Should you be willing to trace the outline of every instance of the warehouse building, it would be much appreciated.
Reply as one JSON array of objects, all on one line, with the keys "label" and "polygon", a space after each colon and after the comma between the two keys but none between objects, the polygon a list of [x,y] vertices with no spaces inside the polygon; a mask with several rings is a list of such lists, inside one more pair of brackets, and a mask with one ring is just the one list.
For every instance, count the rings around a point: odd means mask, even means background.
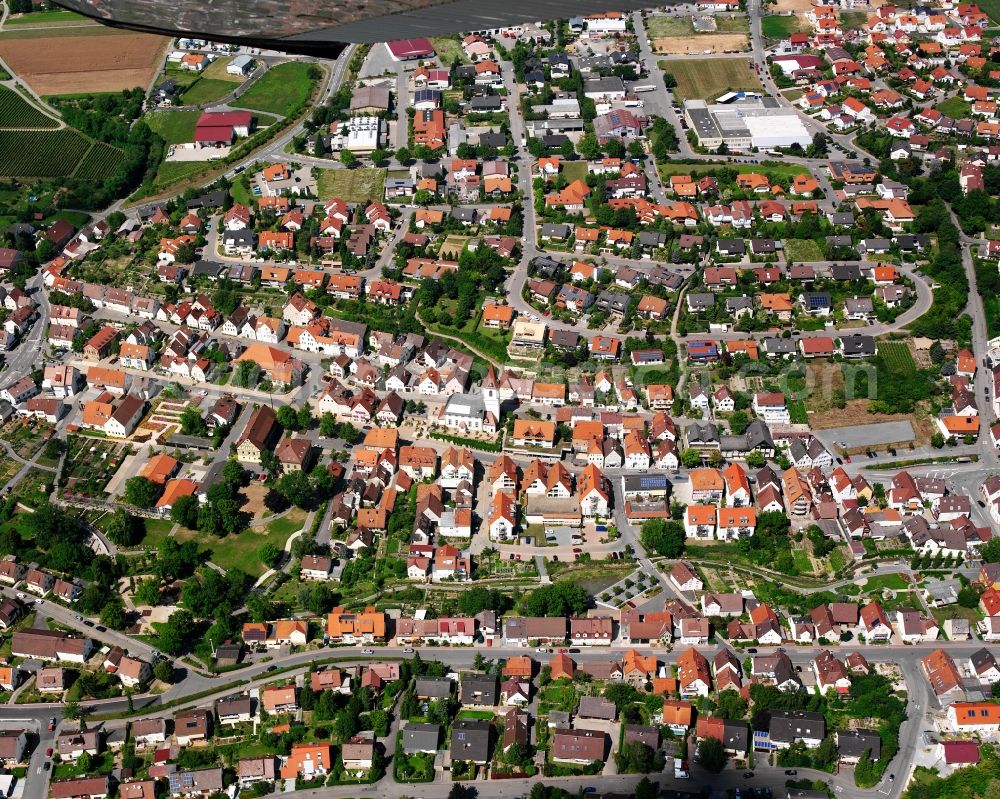
[{"label": "warehouse building", "polygon": [[796,142],[805,147],[811,144],[812,137],[796,112],[783,107],[771,98],[758,99],[740,99],[725,103],[708,104],[705,100],[689,100],[684,103],[685,117],[690,127],[697,135],[699,145],[710,150],[716,149],[724,142],[730,151],[746,151],[755,147],[760,150],[790,146]]}]

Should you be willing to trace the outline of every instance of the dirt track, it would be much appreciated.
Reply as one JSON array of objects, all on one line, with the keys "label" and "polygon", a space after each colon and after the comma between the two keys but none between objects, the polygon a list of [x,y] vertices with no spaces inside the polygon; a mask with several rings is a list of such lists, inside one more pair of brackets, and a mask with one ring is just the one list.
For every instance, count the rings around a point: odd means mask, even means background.
[{"label": "dirt track", "polygon": [[92,92],[111,92],[147,85],[159,67],[161,54],[168,40],[154,35],[129,33],[96,37],[87,35],[9,39],[0,39],[0,55],[17,75],[41,95],[53,95]]}]

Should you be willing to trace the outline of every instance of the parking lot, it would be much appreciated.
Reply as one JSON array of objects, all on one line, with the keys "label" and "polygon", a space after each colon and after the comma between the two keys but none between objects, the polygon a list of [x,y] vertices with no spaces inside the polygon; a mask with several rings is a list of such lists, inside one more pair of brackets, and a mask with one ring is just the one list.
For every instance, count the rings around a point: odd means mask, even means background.
[{"label": "parking lot", "polygon": [[834,446],[839,446],[848,450],[857,448],[895,444],[899,444],[911,441],[916,437],[910,420],[903,420],[866,425],[860,425],[838,428],[833,428],[822,431],[821,438]]}]

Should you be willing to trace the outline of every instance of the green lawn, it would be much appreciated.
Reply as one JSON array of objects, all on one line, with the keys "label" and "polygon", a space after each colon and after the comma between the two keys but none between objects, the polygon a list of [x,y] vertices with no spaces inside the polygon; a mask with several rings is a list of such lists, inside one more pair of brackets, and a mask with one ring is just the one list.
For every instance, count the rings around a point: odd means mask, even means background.
[{"label": "green lawn", "polygon": [[311,76],[315,66],[302,62],[286,62],[271,68],[238,99],[231,105],[283,116],[290,116],[308,99],[315,81]]},{"label": "green lawn", "polygon": [[673,74],[677,82],[675,93],[680,99],[714,99],[727,91],[741,89],[760,90],[761,86],[753,69],[741,58],[707,58],[703,59],[674,59],[659,62],[659,66],[663,71]]},{"label": "green lawn", "polygon": [[214,165],[209,162],[175,162],[163,162],[158,169],[154,184],[154,190],[167,186],[176,181],[206,170]]},{"label": "green lawn", "polygon": [[800,574],[808,575],[813,574],[814,571],[812,562],[807,551],[802,548],[796,547],[791,550],[795,566]]},{"label": "green lawn", "polygon": [[576,703],[576,689],[572,683],[564,683],[561,681],[556,683],[552,683],[542,688],[539,693],[538,699],[540,703],[544,703],[552,706],[556,709],[571,712],[575,709]]},{"label": "green lawn", "polygon": [[736,15],[726,16],[716,15],[717,33],[738,33],[749,34],[749,24],[746,15]]},{"label": "green lawn", "polygon": [[314,174],[317,181],[318,198],[325,200],[339,198],[349,202],[359,203],[383,198],[385,181],[387,172],[386,168],[365,168],[347,169],[315,169]]},{"label": "green lawn", "polygon": [[795,15],[789,16],[766,16],[761,19],[761,27],[763,35],[767,38],[774,39],[787,39],[791,34],[806,31],[808,27],[801,18]]},{"label": "green lawn", "polygon": [[987,14],[994,23],[1000,23],[1000,0],[982,0],[982,2],[978,2],[977,4],[982,11]]},{"label": "green lawn", "polygon": [[[275,530],[269,524],[264,533],[250,530],[234,535],[221,538],[185,529],[179,530],[175,537],[180,542],[191,540],[197,541],[200,547],[207,551],[210,560],[224,569],[238,568],[256,578],[265,572],[266,567],[259,559],[257,553],[264,544],[272,543],[279,548],[283,548],[288,537],[288,524],[275,524]],[[298,521],[295,525],[296,530],[300,528],[305,515],[300,511],[293,511],[288,518],[297,515]]]},{"label": "green lawn", "polygon": [[305,516],[303,513],[293,510],[286,515],[270,522],[266,527],[268,535],[281,536],[287,537],[301,529]]},{"label": "green lawn", "polygon": [[814,261],[823,261],[824,255],[816,242],[810,239],[789,239],[784,241],[784,247],[785,257],[788,262],[800,263]]},{"label": "green lawn", "polygon": [[249,206],[252,204],[252,199],[249,191],[245,185],[239,181],[235,181],[230,190],[234,202],[237,203]]},{"label": "green lawn", "polygon": [[863,586],[864,590],[871,592],[886,589],[898,591],[910,588],[910,584],[899,574],[890,574],[888,575],[881,575],[869,578]]},{"label": "green lawn", "polygon": [[144,519],[145,535],[142,541],[142,546],[148,547],[154,550],[165,539],[169,537],[169,533],[172,528],[174,523],[168,519]]},{"label": "green lawn", "polygon": [[562,168],[562,172],[567,182],[572,182],[578,179],[585,181],[588,173],[588,165],[586,161],[581,160],[579,161],[572,161],[564,162]]},{"label": "green lawn", "polygon": [[458,720],[459,719],[480,720],[491,721],[495,718],[495,714],[491,711],[461,710],[457,715]]},{"label": "green lawn", "polygon": [[188,88],[181,96],[182,102],[187,105],[196,105],[214,102],[219,100],[231,93],[236,85],[232,82],[219,79],[202,77]]},{"label": "green lawn", "polygon": [[841,11],[839,16],[841,28],[846,31],[853,29],[862,29],[866,24],[868,16],[868,12],[862,11]]},{"label": "green lawn", "polygon": [[969,115],[971,107],[969,103],[962,99],[961,95],[957,95],[948,99],[935,106],[936,110],[954,119],[959,119],[967,117]]},{"label": "green lawn", "polygon": [[226,71],[228,66],[233,61],[232,57],[223,57],[217,59],[204,70],[203,74],[203,78],[220,80],[228,82],[232,84],[239,84],[244,82],[244,77],[230,74]]},{"label": "green lawn", "polygon": [[462,40],[458,35],[446,36],[431,37],[430,41],[434,49],[440,60],[446,67],[450,67],[456,58],[462,63],[468,63],[462,44]]},{"label": "green lawn", "polygon": [[200,111],[155,111],[146,115],[145,119],[150,128],[161,136],[167,144],[174,144],[192,142],[194,138],[194,134],[196,123],[201,113]]}]

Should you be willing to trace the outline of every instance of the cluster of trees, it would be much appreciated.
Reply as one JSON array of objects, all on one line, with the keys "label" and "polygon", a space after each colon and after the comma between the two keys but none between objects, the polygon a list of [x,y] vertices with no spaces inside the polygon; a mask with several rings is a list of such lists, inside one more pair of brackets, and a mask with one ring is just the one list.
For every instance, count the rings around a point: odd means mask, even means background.
[{"label": "cluster of trees", "polygon": [[211,618],[217,616],[222,610],[228,615],[243,605],[253,584],[252,577],[237,569],[230,569],[224,574],[210,567],[202,567],[197,572],[194,579],[189,579],[185,582],[182,594],[182,604],[197,618]]},{"label": "cluster of trees", "polygon": [[790,521],[786,515],[779,511],[770,511],[758,514],[756,530],[753,535],[738,542],[738,547],[753,564],[769,567],[786,574],[794,574],[796,571],[790,547],[789,538]]},{"label": "cluster of trees", "polygon": [[[80,519],[67,510],[45,501],[33,513],[20,515],[18,529],[8,526],[0,531],[0,555],[16,554],[23,562],[37,562],[41,567],[72,575],[108,588],[114,586],[121,571],[114,559],[95,553],[87,544],[90,534]],[[16,507],[16,497],[9,497],[0,508],[0,515],[10,519]]]},{"label": "cluster of trees", "polygon": [[207,490],[205,503],[201,503],[196,496],[179,497],[171,507],[170,516],[173,521],[186,527],[220,536],[239,532],[246,527],[246,514],[240,510],[239,489],[246,484],[247,472],[236,460],[230,460],[224,466],[221,480]]},{"label": "cluster of trees", "polygon": [[837,542],[824,534],[822,529],[817,525],[811,525],[806,529],[806,534],[813,546],[813,553],[815,557],[820,558],[827,555],[837,547]]},{"label": "cluster of trees", "polygon": [[590,600],[588,593],[583,587],[574,582],[567,580],[560,580],[549,585],[541,587],[525,595],[521,600],[520,609],[525,615],[538,617],[545,616],[555,617],[560,616],[582,615],[586,613]]},{"label": "cluster of trees", "polygon": [[78,96],[57,100],[53,103],[68,124],[94,139],[120,147],[127,146],[131,122],[139,118],[143,113],[144,90],[138,87],[114,93]]},{"label": "cluster of trees", "polygon": [[660,519],[651,519],[642,524],[641,540],[643,547],[663,557],[674,558],[683,553],[686,535],[682,524],[676,521]]},{"label": "cluster of trees", "polygon": [[67,179],[65,203],[70,207],[89,209],[105,207],[118,198],[125,196],[139,186],[152,183],[164,155],[165,142],[159,135],[152,131],[144,121],[138,119],[129,129],[127,138],[123,144],[124,156],[101,182],[75,178]]},{"label": "cluster of trees", "polygon": [[325,465],[317,465],[310,471],[292,471],[281,476],[265,500],[268,507],[273,510],[279,511],[291,505],[304,509],[313,509],[320,503],[333,496],[336,486],[336,478]]},{"label": "cluster of trees", "polygon": [[[456,271],[445,273],[439,280],[427,279],[423,280],[416,294],[416,304],[421,310],[425,319],[449,327],[456,324],[461,325],[475,314],[484,294],[498,292],[506,279],[505,261],[496,251],[486,247],[481,247],[472,252],[465,250],[459,258],[459,265]],[[454,313],[441,306],[441,299],[456,301]]]},{"label": "cluster of trees", "polygon": [[105,534],[115,545],[122,547],[131,547],[139,543],[145,535],[145,526],[142,519],[127,513],[119,507],[101,522]]},{"label": "cluster of trees", "polygon": [[500,616],[512,608],[513,603],[510,597],[497,589],[491,589],[481,585],[475,585],[461,592],[458,602],[461,613],[466,616],[473,616],[485,610],[493,610]]},{"label": "cluster of trees", "polygon": [[661,749],[654,750],[646,744],[639,741],[633,741],[623,744],[614,757],[619,774],[636,773],[648,774],[662,772],[665,765],[665,755]]}]

